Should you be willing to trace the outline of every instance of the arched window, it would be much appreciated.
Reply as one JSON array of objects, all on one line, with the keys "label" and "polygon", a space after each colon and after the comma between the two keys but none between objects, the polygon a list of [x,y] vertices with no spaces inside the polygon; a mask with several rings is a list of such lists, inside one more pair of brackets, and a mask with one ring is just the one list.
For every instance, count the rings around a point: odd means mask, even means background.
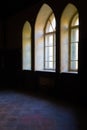
[{"label": "arched window", "polygon": [[77,9],[73,4],[69,3],[65,8],[62,14],[60,24],[60,45],[61,49],[60,53],[61,51],[60,58],[61,59],[60,70],[62,72],[73,72],[71,73],[76,72],[77,74],[78,70],[78,52],[79,48],[78,50],[79,36],[79,14]]},{"label": "arched window", "polygon": [[79,36],[79,18],[78,14],[79,13],[75,14],[71,21],[70,26],[70,44],[69,48],[70,46],[69,51],[70,49],[69,62],[70,62],[69,65],[69,70],[72,71],[78,71],[78,50]]},{"label": "arched window", "polygon": [[51,70],[49,69],[55,70],[55,63],[56,61],[55,56],[55,52],[56,48],[55,39],[56,25],[55,17],[53,13],[52,13],[48,19],[46,24],[44,36],[45,38],[44,44],[45,42],[44,47],[44,69]]},{"label": "arched window", "polygon": [[38,71],[38,70],[41,71],[52,71],[54,72],[56,68],[55,66],[56,62],[56,39],[55,35],[56,31],[56,22],[54,14],[52,10],[47,4],[43,4],[43,5],[40,10],[37,16],[36,22],[35,25],[35,70]]},{"label": "arched window", "polygon": [[25,70],[31,70],[31,27],[28,21],[26,21],[23,27],[22,36],[22,69]]}]

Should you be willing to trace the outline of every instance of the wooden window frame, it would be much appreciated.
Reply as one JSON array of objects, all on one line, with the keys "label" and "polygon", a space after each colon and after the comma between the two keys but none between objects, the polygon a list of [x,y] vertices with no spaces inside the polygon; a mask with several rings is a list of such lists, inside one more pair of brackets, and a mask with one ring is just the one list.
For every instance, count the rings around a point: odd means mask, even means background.
[{"label": "wooden window frame", "polygon": [[78,41],[72,42],[71,41],[71,31],[74,29],[78,29],[79,32],[79,25],[71,26],[72,23],[75,17],[77,16],[79,20],[79,16],[78,12],[76,12],[71,19],[69,27],[69,61],[68,65],[69,67],[69,71],[76,72],[78,72],[78,68],[76,69],[72,69],[71,66],[71,62],[73,61],[77,61],[78,64],[78,59],[76,60],[71,60],[71,44],[75,43],[76,45],[77,43],[79,48],[79,38],[78,36]]},{"label": "wooden window frame", "polygon": [[[51,24],[50,18],[53,14],[54,16],[53,11],[49,16],[46,22],[44,30],[44,70],[50,70],[54,71],[56,69],[55,65],[56,67],[56,58],[54,54],[55,53],[54,50],[56,51],[56,44],[55,39],[56,35],[55,37],[56,31],[48,32],[46,32],[46,28],[49,20],[50,24]],[[46,61],[45,57],[46,51],[46,47],[53,47],[53,55],[52,59],[53,57],[52,64],[53,62],[53,68],[51,68],[53,69],[49,68],[49,65],[48,66],[48,68],[46,68],[46,62],[49,62],[47,63],[49,64],[51,62],[51,61],[48,60]],[[45,42],[46,38],[46,36],[50,36],[51,34],[53,37],[53,42],[52,46],[46,46]]]}]

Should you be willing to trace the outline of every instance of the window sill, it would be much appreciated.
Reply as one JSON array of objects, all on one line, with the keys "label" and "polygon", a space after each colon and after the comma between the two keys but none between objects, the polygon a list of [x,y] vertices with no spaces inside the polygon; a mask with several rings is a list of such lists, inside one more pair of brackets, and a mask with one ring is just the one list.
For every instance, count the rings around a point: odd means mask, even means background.
[{"label": "window sill", "polygon": [[57,71],[53,70],[37,70],[35,71],[44,72],[51,72],[55,73]]},{"label": "window sill", "polygon": [[68,71],[66,72],[59,72],[61,73],[72,74],[78,74],[78,72]]}]

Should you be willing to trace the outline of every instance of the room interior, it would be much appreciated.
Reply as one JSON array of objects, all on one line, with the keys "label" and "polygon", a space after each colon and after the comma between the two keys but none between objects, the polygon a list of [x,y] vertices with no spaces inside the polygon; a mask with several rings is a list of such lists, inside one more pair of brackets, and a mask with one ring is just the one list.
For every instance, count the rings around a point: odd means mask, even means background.
[{"label": "room interior", "polygon": [[[86,116],[87,112],[86,109],[87,102],[86,85],[87,87],[86,78],[87,67],[86,56],[86,52],[87,44],[86,46],[87,33],[86,29],[87,27],[86,10],[86,6],[85,2],[76,0],[67,0],[63,1],[51,0],[26,0],[20,1],[14,0],[16,1],[2,1],[0,5],[0,116],[0,126],[2,130],[6,130],[10,129],[17,130],[40,130],[49,130],[53,129],[58,130],[66,130],[70,129],[75,130],[81,130],[86,129]],[[67,36],[71,34],[69,30],[70,26],[69,20],[70,22],[71,15],[74,17],[75,12],[78,13],[79,19],[78,45],[76,46],[78,49],[77,59],[73,60],[74,65],[70,66],[70,62],[71,63],[69,54],[71,54],[69,49],[67,49],[71,46],[67,44],[71,42],[69,36]],[[53,41],[53,55],[50,57],[54,59],[52,62],[44,60],[50,55],[45,53],[48,46],[46,46],[46,36],[52,35]],[[53,30],[53,33],[49,32],[47,34],[46,25],[48,28],[52,24],[52,26],[51,31],[55,25],[56,30]],[[56,25],[50,22],[52,18],[55,18]],[[74,119],[74,113],[77,116]],[[76,24],[75,28],[78,27]],[[49,65],[46,63],[50,63]]]}]

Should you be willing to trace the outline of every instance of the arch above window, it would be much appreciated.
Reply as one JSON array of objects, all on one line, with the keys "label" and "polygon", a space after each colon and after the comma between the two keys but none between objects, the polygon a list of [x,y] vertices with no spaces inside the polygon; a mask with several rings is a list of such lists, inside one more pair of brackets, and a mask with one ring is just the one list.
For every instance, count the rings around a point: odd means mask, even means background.
[{"label": "arch above window", "polygon": [[79,16],[77,12],[74,17],[72,19],[71,23],[71,27],[75,26],[79,26]]},{"label": "arch above window", "polygon": [[52,13],[48,19],[47,22],[45,29],[45,33],[52,32],[56,31],[56,22],[54,14]]}]

